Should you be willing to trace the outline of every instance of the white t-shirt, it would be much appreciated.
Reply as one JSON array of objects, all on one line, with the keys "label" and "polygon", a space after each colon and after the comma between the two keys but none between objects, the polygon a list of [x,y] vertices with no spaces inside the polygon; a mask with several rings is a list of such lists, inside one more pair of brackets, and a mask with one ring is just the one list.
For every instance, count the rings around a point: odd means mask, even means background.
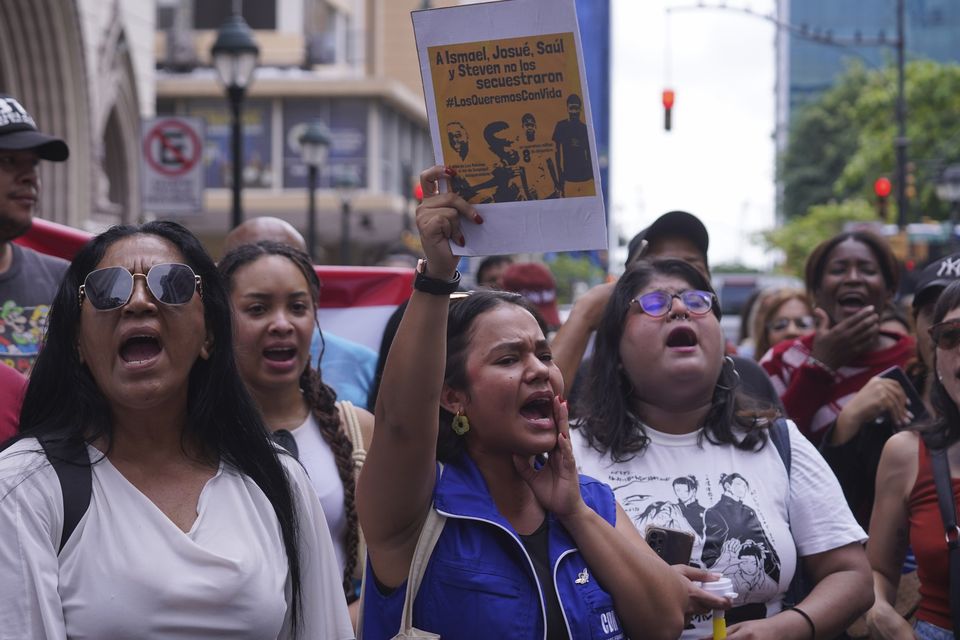
[{"label": "white t-shirt", "polygon": [[344,540],[347,524],[344,506],[344,488],[337,469],[335,457],[330,447],[324,439],[312,412],[308,412],[308,417],[300,426],[292,430],[298,449],[298,456],[301,463],[306,470],[312,484],[319,498],[333,543],[341,575],[345,565],[345,557]]},{"label": "white t-shirt", "polygon": [[[286,556],[277,519],[269,500],[254,482],[224,463],[201,491],[196,520],[188,534],[182,531],[93,447],[88,448],[92,461],[92,494],[88,510],[58,557],[63,519],[63,501],[58,479],[35,439],[25,439],[0,454],[0,638],[94,639],[101,640],[144,638],[168,640],[206,639],[255,640],[290,637],[290,592]],[[301,466],[287,456],[283,457],[298,511],[302,597],[300,638],[354,638],[326,523],[319,503]]]},{"label": "white t-shirt", "polygon": [[[690,563],[730,577],[738,595],[733,606],[749,605],[766,618],[780,612],[782,598],[795,574],[797,555],[806,556],[866,540],[866,535],[850,512],[834,474],[808,440],[789,422],[791,453],[791,476],[789,480],[782,459],[771,441],[759,452],[744,451],[729,445],[714,445],[705,439],[698,444],[699,432],[681,435],[666,434],[645,426],[650,442],[646,450],[626,462],[616,463],[588,446],[581,430],[572,430],[573,449],[581,472],[610,484],[617,499],[642,535],[650,525],[686,531],[696,536]],[[711,616],[694,616],[695,629],[684,631],[683,638],[699,638],[711,635]]]}]

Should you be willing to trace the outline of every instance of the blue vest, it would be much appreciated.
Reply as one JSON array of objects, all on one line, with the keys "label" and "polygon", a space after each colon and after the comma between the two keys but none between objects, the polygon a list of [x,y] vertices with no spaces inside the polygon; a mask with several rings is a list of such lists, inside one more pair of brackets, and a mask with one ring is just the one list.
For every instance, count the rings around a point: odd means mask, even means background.
[{"label": "blue vest", "polygon": [[[414,627],[439,634],[445,640],[495,639],[510,640],[545,638],[545,615],[541,585],[536,576],[534,567],[516,531],[495,507],[483,477],[468,456],[462,455],[456,462],[445,466],[434,490],[434,509],[448,518],[427,567],[414,604]],[[601,588],[578,551],[573,540],[552,514],[548,514],[549,539],[548,551],[558,597],[571,639],[612,639],[624,638],[611,596]],[[385,597],[375,585],[373,573],[368,563],[363,623],[365,640],[389,639],[398,633],[406,583]],[[610,487],[596,480],[580,475],[581,493],[586,504],[612,525],[616,519],[616,504]]]}]

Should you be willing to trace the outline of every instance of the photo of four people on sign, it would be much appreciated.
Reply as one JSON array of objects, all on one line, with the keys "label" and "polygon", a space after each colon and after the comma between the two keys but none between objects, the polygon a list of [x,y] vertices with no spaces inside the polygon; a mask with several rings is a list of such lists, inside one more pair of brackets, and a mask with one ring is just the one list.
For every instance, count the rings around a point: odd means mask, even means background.
[{"label": "photo of four people on sign", "polygon": [[534,113],[524,112],[519,123],[522,133],[516,135],[514,125],[504,120],[493,120],[482,128],[482,139],[489,153],[471,147],[471,136],[463,122],[454,120],[445,126],[447,142],[454,155],[447,164],[457,173],[452,178],[451,188],[469,202],[480,203],[529,201],[593,195],[593,174],[587,126],[581,118],[582,100],[577,94],[570,94],[566,100],[568,118],[557,122],[549,140],[543,136]]}]

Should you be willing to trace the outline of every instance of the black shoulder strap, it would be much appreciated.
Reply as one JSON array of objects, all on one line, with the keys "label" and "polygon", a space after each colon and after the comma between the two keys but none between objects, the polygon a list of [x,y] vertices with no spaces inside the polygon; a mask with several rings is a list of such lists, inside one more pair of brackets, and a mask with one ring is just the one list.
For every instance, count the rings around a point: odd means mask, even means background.
[{"label": "black shoulder strap", "polygon": [[776,419],[772,427],[768,430],[769,436],[776,448],[782,460],[789,479],[792,461],[789,429],[786,420],[781,417]]},{"label": "black shoulder strap", "polygon": [[89,507],[92,491],[92,480],[91,465],[85,445],[82,440],[49,435],[38,438],[51,465],[57,474],[63,498],[64,518],[60,545],[58,549],[59,554]]},{"label": "black shoulder strap", "polygon": [[945,538],[949,551],[949,597],[951,613],[955,629],[960,629],[960,529],[957,525],[956,507],[949,464],[945,448],[932,448],[928,435],[924,433],[924,441],[929,451],[941,518],[945,531]]},{"label": "black shoulder strap", "polygon": [[[789,483],[792,459],[792,451],[790,441],[789,427],[785,419],[781,417],[776,419],[768,431],[769,436],[780,456],[786,470],[788,478],[788,499],[789,497]],[[783,598],[783,608],[789,608],[795,606],[805,597],[810,590],[800,557],[798,552],[794,575]]]}]

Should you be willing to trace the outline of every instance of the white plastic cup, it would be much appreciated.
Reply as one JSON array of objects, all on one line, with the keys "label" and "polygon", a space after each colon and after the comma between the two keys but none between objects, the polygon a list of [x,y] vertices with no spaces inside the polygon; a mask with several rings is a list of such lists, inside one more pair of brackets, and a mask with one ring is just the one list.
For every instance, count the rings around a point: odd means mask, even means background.
[{"label": "white plastic cup", "polygon": [[[703,582],[700,587],[707,592],[720,597],[726,597],[732,599],[737,597],[737,593],[733,591],[733,585],[731,579],[722,577],[717,580],[708,582]],[[727,638],[725,618],[725,611],[721,609],[712,611],[713,631],[713,640],[723,640]]]}]

